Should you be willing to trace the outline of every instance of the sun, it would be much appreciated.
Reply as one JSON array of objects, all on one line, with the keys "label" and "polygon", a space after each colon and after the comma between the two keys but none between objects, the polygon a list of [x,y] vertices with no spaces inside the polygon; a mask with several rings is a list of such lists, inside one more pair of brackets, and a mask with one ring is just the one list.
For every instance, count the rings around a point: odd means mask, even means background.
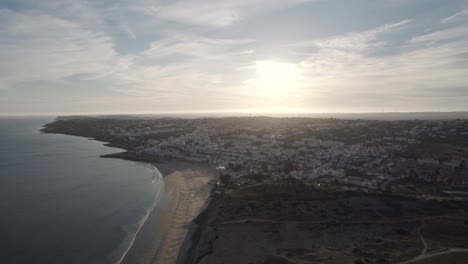
[{"label": "sun", "polygon": [[277,96],[287,94],[290,89],[294,88],[297,84],[299,74],[296,64],[271,61],[262,61],[256,63],[254,67],[256,71],[255,76],[250,82],[250,84],[255,86],[260,92],[265,93],[272,96]]}]

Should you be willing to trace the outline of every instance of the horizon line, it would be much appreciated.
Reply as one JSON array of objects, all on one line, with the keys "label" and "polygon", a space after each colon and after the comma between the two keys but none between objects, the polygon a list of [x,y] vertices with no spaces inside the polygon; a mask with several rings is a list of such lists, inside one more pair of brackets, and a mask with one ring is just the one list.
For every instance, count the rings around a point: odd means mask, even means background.
[{"label": "horizon line", "polygon": [[339,112],[291,112],[278,112],[256,111],[249,112],[245,111],[223,111],[215,112],[217,111],[184,112],[96,112],[82,113],[78,112],[60,113],[0,113],[0,117],[25,117],[29,116],[33,117],[48,116],[94,116],[113,115],[117,116],[122,115],[215,115],[224,114],[257,115],[305,115],[309,114],[314,115],[341,114],[339,115],[367,114],[436,114],[459,113],[468,113],[468,110],[459,110],[457,111],[385,111],[377,112],[373,111]]}]

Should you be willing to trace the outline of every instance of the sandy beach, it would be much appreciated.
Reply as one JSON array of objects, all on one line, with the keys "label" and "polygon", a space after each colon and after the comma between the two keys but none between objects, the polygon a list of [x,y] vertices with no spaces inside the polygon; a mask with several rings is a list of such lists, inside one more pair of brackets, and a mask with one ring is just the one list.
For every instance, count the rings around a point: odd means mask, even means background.
[{"label": "sandy beach", "polygon": [[206,167],[188,163],[158,163],[154,164],[164,176],[167,198],[162,205],[152,212],[138,234],[132,247],[122,262],[122,264],[157,264],[172,264],[176,263],[180,248],[187,234],[189,225],[204,207],[209,198],[212,185],[210,182],[215,178],[215,171]]},{"label": "sandy beach", "polygon": [[156,258],[153,264],[172,264],[176,263],[179,250],[185,238],[188,231],[188,226],[204,206],[210,195],[211,185],[208,183],[214,178],[202,172],[194,170],[186,170],[184,171],[177,171],[166,177],[166,187],[168,190],[176,193],[178,200],[177,205],[172,216],[171,223],[161,245]]}]

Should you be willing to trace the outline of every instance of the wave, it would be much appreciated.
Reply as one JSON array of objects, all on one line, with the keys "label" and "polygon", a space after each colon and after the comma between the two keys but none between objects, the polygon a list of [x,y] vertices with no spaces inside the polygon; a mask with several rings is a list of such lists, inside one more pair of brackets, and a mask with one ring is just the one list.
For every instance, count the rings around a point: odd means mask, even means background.
[{"label": "wave", "polygon": [[159,204],[161,200],[161,192],[165,187],[164,183],[163,176],[155,166],[147,164],[152,167],[153,173],[153,178],[152,183],[155,188],[155,199],[153,205],[148,209],[144,209],[145,213],[143,217],[137,222],[124,227],[124,230],[126,234],[124,239],[114,251],[110,254],[108,258],[111,263],[116,264],[120,264],[123,260],[132,247],[135,240],[140,230],[146,222],[149,216],[155,209]]}]

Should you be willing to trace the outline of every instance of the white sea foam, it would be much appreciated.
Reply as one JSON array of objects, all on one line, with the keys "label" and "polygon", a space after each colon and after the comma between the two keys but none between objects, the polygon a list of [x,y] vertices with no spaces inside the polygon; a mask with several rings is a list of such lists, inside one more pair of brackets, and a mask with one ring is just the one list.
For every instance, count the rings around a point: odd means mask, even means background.
[{"label": "white sea foam", "polygon": [[140,229],[143,227],[149,216],[152,212],[158,205],[161,200],[161,192],[165,187],[163,177],[157,168],[150,164],[147,164],[152,167],[154,175],[155,176],[152,183],[155,188],[155,200],[150,209],[145,209],[146,213],[143,218],[129,228],[128,228],[126,236],[117,248],[111,253],[109,258],[111,263],[120,264],[123,260],[132,247]]}]

